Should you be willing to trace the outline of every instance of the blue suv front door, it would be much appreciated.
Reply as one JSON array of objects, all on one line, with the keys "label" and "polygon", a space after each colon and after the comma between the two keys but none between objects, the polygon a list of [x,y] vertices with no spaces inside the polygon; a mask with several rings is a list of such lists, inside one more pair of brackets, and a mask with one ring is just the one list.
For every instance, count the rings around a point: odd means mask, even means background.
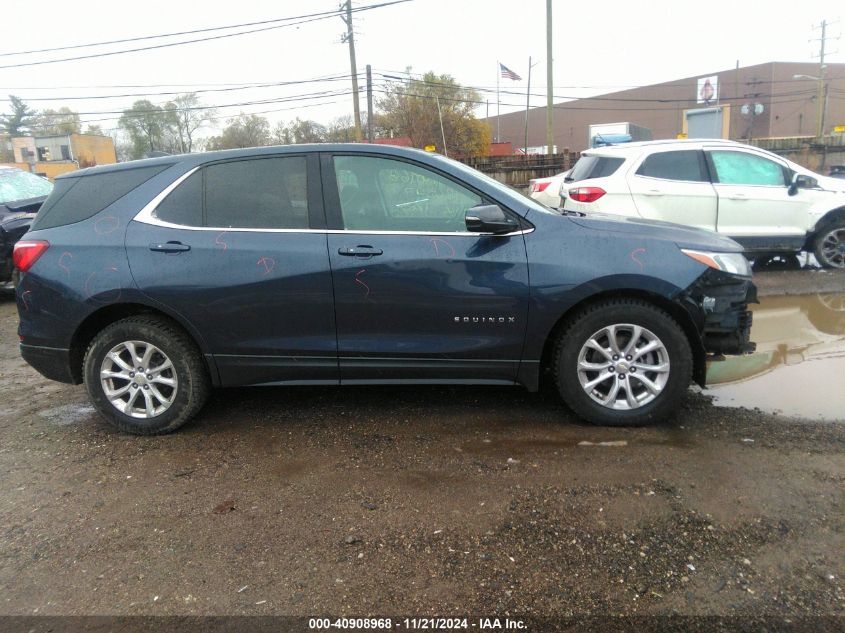
[{"label": "blue suv front door", "polygon": [[323,155],[322,172],[329,229],[328,248],[333,278],[341,381],[346,384],[358,382],[454,381],[512,383],[516,378],[526,331],[529,287],[526,251],[522,232],[496,237],[467,232],[465,221],[466,210],[484,202],[481,195],[441,173],[415,162],[368,155],[338,155]]}]

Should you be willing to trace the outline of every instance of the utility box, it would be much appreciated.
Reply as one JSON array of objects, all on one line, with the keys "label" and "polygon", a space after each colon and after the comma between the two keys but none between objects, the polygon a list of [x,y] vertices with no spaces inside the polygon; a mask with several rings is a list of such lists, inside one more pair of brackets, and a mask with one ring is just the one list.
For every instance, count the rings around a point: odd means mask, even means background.
[{"label": "utility box", "polygon": [[652,131],[648,128],[628,122],[621,122],[617,123],[593,124],[589,125],[588,134],[588,147],[592,148],[604,145],[632,142],[653,140]]}]

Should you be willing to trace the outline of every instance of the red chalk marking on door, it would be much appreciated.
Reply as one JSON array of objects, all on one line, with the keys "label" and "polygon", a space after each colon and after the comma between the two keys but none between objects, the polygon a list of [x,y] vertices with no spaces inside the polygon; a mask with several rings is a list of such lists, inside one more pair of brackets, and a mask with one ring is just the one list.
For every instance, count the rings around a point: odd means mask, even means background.
[{"label": "red chalk marking on door", "polygon": [[113,216],[104,216],[96,221],[94,225],[94,230],[97,235],[105,235],[113,232],[119,228],[119,219]]},{"label": "red chalk marking on door", "polygon": [[276,261],[272,258],[263,256],[257,260],[257,266],[264,266],[264,275],[266,275],[273,271]]},{"label": "red chalk marking on door", "polygon": [[226,236],[227,230],[219,234],[215,239],[215,245],[222,251],[226,251],[228,248],[228,244],[222,239],[225,234]]},{"label": "red chalk marking on door", "polygon": [[437,238],[430,238],[430,241],[435,251],[435,253],[438,257],[440,255],[440,251],[438,245],[438,243],[448,248],[450,253],[448,257],[455,257],[456,253],[454,247],[447,241],[443,239]]},{"label": "red chalk marking on door", "polygon": [[58,266],[64,271],[67,276],[71,275],[70,274],[69,268],[65,265],[64,261],[66,257],[72,259],[73,255],[69,252],[63,252],[61,256],[59,257],[58,262]]},{"label": "red chalk marking on door", "polygon": [[641,270],[643,270],[644,266],[643,262],[639,260],[636,256],[639,253],[645,253],[647,249],[643,248],[637,248],[630,253],[631,260],[638,264]]},{"label": "red chalk marking on door", "polygon": [[355,274],[355,283],[361,286],[365,289],[365,293],[364,298],[367,299],[370,293],[370,289],[366,282],[362,281],[360,278],[361,275],[366,272],[367,269],[362,269]]}]

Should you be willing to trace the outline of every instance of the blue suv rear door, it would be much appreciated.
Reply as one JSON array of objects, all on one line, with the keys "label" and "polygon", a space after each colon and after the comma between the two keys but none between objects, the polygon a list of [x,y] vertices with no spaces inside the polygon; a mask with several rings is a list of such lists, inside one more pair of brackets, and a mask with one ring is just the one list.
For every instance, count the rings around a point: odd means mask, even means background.
[{"label": "blue suv rear door", "polygon": [[529,286],[526,250],[522,231],[503,236],[480,235],[466,230],[465,213],[469,208],[488,201],[480,193],[424,164],[388,156],[338,152],[321,157],[327,219],[329,223],[328,248],[333,277],[341,381],[346,384],[358,382],[513,382],[516,378],[526,331]]},{"label": "blue suv rear door", "polygon": [[326,248],[325,222],[320,187],[318,154],[253,156],[207,164],[187,174],[165,197],[140,213],[127,229],[126,247],[133,276],[141,291],[195,327],[214,357],[223,386],[277,383],[338,383],[338,374],[332,284]]}]

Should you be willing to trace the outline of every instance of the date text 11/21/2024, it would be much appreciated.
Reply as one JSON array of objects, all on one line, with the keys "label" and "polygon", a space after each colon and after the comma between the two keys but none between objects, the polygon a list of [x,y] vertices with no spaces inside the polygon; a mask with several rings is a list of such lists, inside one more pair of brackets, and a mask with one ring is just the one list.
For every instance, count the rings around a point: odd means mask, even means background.
[{"label": "date text 11/21/2024", "polygon": [[395,618],[310,618],[308,622],[308,628],[314,630],[344,629],[349,630],[359,629],[370,630],[398,629],[419,630],[448,630],[459,629],[468,630],[472,629],[485,630],[526,630],[527,626],[524,621],[517,619],[490,617],[470,618],[444,618],[430,617],[393,619]]}]

